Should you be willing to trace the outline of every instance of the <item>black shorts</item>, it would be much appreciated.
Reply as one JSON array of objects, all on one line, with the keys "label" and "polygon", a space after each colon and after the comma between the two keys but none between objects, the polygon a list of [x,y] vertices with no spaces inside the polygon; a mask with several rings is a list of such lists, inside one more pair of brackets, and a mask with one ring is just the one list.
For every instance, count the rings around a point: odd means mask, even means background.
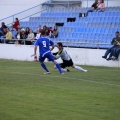
[{"label": "black shorts", "polygon": [[71,66],[73,66],[73,62],[71,58],[69,61],[63,60],[63,63],[60,64],[60,67],[63,68]]}]

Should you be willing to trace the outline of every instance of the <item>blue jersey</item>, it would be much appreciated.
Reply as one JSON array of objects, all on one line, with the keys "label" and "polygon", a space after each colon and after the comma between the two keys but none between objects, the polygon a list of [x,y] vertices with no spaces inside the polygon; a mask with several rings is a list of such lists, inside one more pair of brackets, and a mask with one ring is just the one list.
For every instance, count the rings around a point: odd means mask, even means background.
[{"label": "blue jersey", "polygon": [[42,37],[40,38],[35,42],[35,46],[39,46],[39,52],[41,57],[44,57],[45,54],[49,52],[50,52],[50,47],[48,46],[53,46],[54,44],[51,40],[46,37]]}]

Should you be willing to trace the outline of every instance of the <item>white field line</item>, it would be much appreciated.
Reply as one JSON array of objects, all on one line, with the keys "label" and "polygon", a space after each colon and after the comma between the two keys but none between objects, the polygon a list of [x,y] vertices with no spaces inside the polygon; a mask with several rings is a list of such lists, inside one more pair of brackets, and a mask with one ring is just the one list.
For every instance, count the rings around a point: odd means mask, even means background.
[{"label": "white field line", "polygon": [[88,80],[85,79],[77,78],[65,77],[64,75],[54,76],[56,75],[51,76],[53,75],[48,75],[34,74],[27,73],[15,72],[8,72],[0,71],[0,72],[5,73],[14,74],[27,75],[35,76],[39,76],[43,77],[43,76],[51,78],[59,78],[73,80],[78,80],[87,82],[92,83],[104,85],[113,86],[120,87],[120,85],[118,84],[107,83],[103,82],[99,82],[87,79]]}]

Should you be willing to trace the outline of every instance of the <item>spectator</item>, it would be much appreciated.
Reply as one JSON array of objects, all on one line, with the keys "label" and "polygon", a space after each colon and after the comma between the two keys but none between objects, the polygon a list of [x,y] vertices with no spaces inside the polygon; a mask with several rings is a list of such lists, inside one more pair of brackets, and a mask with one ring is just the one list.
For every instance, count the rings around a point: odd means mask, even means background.
[{"label": "spectator", "polygon": [[27,45],[31,45],[31,42],[35,41],[34,40],[34,34],[32,30],[30,30],[30,33],[29,33],[27,38],[26,39],[25,44]]},{"label": "spectator", "polygon": [[43,27],[43,30],[45,30],[45,32],[47,28],[45,24]]},{"label": "spectator", "polygon": [[42,29],[40,24],[37,29],[37,31],[41,32]]},{"label": "spectator", "polygon": [[41,34],[39,30],[37,30],[37,33],[35,38],[36,40],[40,38]]},{"label": "spectator", "polygon": [[21,42],[21,44],[25,44],[25,41],[27,37],[25,33],[25,29],[21,29],[21,39],[23,39]]},{"label": "spectator", "polygon": [[10,28],[7,28],[6,39],[6,43],[10,42],[12,39],[12,34],[10,30],[8,29]]},{"label": "spectator", "polygon": [[49,36],[50,32],[49,28],[47,28],[45,29],[46,35],[47,36]]},{"label": "spectator", "polygon": [[20,27],[20,26],[18,18],[15,18],[15,22],[13,22],[13,29],[14,27],[17,31]]},{"label": "spectator", "polygon": [[7,27],[3,21],[1,24],[0,32],[0,36],[3,36],[7,33],[5,32],[7,29]]},{"label": "spectator", "polygon": [[97,5],[97,9],[96,10],[100,12],[104,12],[105,8],[105,5],[104,0],[100,0],[100,1]]},{"label": "spectator", "polygon": [[16,35],[15,36],[16,40],[17,39],[15,42],[15,44],[20,44],[22,42],[18,41],[21,39],[21,30],[19,28],[18,31]]},{"label": "spectator", "polygon": [[30,28],[28,27],[27,27],[26,26],[25,33],[27,37],[30,32]]},{"label": "spectator", "polygon": [[53,38],[57,38],[58,36],[58,30],[56,24],[54,27],[53,34],[52,32],[50,37]]},{"label": "spectator", "polygon": [[27,35],[25,33],[25,29],[21,29],[21,39],[26,39],[27,37]]},{"label": "spectator", "polygon": [[[36,35],[35,40],[38,40],[41,36],[41,34],[39,30],[37,30],[37,34]],[[33,40],[32,45],[34,45],[35,41],[34,42]]]},{"label": "spectator", "polygon": [[96,1],[92,4],[91,8],[92,7],[91,9],[87,11],[86,16],[88,16],[88,13],[91,12],[95,11],[98,7],[97,4],[98,4],[98,0],[94,0]]},{"label": "spectator", "polygon": [[[113,51],[118,45],[117,46],[118,42],[120,42],[119,32],[117,30],[116,35],[115,39],[114,37],[111,43],[113,46],[110,48],[108,48],[103,57],[102,55],[102,58],[109,60],[111,60],[110,56],[111,58],[112,56],[113,53],[114,55]],[[108,59],[107,57],[109,53],[110,55]],[[111,52],[112,54],[110,54]]]},{"label": "spectator", "polygon": [[120,40],[118,43],[117,41],[117,46],[112,50],[109,60],[117,60],[119,56],[120,50]]}]

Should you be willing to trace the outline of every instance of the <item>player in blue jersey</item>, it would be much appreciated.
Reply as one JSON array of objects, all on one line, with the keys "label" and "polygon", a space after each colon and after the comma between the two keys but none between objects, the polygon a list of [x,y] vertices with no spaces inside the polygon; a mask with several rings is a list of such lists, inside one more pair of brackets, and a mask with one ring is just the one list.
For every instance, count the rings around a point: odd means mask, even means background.
[{"label": "player in blue jersey", "polygon": [[[39,60],[41,65],[46,72],[46,73],[43,74],[50,74],[50,71],[49,71],[44,63],[44,61],[46,58],[53,62],[56,66],[58,69],[61,75],[62,74],[64,73],[62,72],[59,64],[55,61],[54,57],[51,52],[54,48],[54,44],[51,40],[46,37],[45,36],[45,32],[43,29],[41,32],[41,38],[40,38],[35,42],[34,53],[32,56],[36,56],[37,46],[39,46],[39,53],[40,55]],[[50,46],[52,46],[51,50],[50,47]]]}]

